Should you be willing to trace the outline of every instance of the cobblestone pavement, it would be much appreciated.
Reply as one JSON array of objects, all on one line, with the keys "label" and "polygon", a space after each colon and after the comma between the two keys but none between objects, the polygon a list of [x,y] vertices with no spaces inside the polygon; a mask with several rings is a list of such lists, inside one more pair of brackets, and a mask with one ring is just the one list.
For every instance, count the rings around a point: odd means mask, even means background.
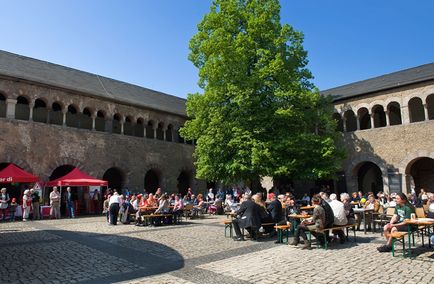
[{"label": "cobblestone pavement", "polygon": [[[307,251],[297,247],[275,244],[273,239],[265,239],[258,242],[236,242],[224,236],[224,228],[218,221],[226,217],[209,216],[204,219],[192,220],[181,225],[154,227],[138,227],[131,225],[108,226],[103,217],[95,217],[28,222],[0,223],[0,247],[2,263],[0,267],[0,283],[181,283],[302,283],[434,283],[434,248],[417,248],[414,252],[415,258],[392,257],[391,253],[378,253],[376,247],[385,242],[379,234],[358,232],[357,241],[334,245],[329,250],[315,249]],[[420,246],[420,240],[416,236],[416,241]]]}]

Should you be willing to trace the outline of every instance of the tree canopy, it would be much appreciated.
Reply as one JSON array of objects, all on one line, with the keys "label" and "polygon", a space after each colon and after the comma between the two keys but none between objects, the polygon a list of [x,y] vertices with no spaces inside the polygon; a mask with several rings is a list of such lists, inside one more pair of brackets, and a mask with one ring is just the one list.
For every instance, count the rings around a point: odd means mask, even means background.
[{"label": "tree canopy", "polygon": [[190,94],[187,99],[187,112],[189,119],[179,133],[186,139],[196,141],[195,153],[197,177],[215,181],[229,182],[251,180],[255,179],[259,176],[286,176],[299,179],[311,179],[329,177],[339,168],[342,154],[336,147],[336,125],[332,117],[332,105],[330,99],[322,96],[311,82],[312,75],[307,68],[307,53],[303,47],[303,34],[295,30],[287,24],[280,24],[280,5],[278,0],[214,0],[209,12],[198,25],[198,31],[190,41],[190,53],[189,58],[199,70],[199,86],[204,90],[203,94]]}]

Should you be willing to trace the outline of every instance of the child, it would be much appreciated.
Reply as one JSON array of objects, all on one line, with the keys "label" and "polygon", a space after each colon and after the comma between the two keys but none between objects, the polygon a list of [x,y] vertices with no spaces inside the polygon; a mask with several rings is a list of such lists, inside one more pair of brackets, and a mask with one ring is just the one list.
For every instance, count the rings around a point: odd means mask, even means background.
[{"label": "child", "polygon": [[12,198],[9,208],[10,212],[10,221],[13,222],[15,221],[15,215],[16,209],[18,205],[16,201],[16,198]]}]

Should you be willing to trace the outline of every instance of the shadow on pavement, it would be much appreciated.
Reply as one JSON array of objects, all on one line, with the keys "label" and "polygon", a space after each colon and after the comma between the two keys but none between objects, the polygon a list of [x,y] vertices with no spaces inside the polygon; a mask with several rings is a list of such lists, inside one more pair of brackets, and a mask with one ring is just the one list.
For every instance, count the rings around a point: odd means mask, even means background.
[{"label": "shadow on pavement", "polygon": [[0,267],[0,283],[7,283],[110,283],[129,280],[174,271],[184,267],[184,259],[178,252],[171,248],[162,244],[141,239],[119,235],[101,234],[85,232],[74,232],[55,229],[45,229],[38,231],[26,231],[0,230],[0,247],[2,263]]}]

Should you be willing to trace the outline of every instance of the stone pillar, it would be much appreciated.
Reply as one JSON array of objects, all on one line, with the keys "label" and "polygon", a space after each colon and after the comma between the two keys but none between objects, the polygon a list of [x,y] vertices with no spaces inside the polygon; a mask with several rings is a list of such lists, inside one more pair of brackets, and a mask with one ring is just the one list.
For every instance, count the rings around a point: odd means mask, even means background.
[{"label": "stone pillar", "polygon": [[404,106],[402,106],[401,109],[401,119],[403,124],[408,124],[410,123],[410,119],[409,114],[408,105]]},{"label": "stone pillar", "polygon": [[162,129],[163,133],[163,141],[166,141],[166,135],[167,127]]},{"label": "stone pillar", "polygon": [[15,112],[17,101],[16,99],[9,99],[9,97],[6,101],[6,105],[7,109],[6,113],[6,117],[10,119],[15,119]]},{"label": "stone pillar", "polygon": [[125,118],[121,118],[120,122],[119,120],[120,124],[120,129],[121,127],[120,131],[121,136],[122,135],[124,134],[124,130]]},{"label": "stone pillar", "polygon": [[368,113],[370,117],[371,127],[371,129],[375,128],[374,119],[374,117],[375,113]]},{"label": "stone pillar", "polygon": [[94,112],[91,114],[92,122],[92,126],[91,130],[94,131],[95,131],[96,119],[96,112]]},{"label": "stone pillar", "polygon": [[424,115],[425,115],[424,119],[425,121],[429,120],[428,115],[429,114],[428,111],[428,104],[424,103],[426,104],[423,104],[424,110]]},{"label": "stone pillar", "polygon": [[358,114],[356,117],[355,115],[357,127],[357,130],[360,130],[360,122]]},{"label": "stone pillar", "polygon": [[33,112],[34,104],[32,103],[33,104],[29,104],[29,121],[33,121]]},{"label": "stone pillar", "polygon": [[49,108],[47,108],[47,119],[46,123],[49,124],[50,122],[50,117],[51,109]]},{"label": "stone pillar", "polygon": [[389,115],[390,113],[388,109],[385,113],[386,125],[386,126],[390,126],[389,117]]},{"label": "stone pillar", "polygon": [[156,125],[156,122],[153,126],[153,139],[157,139],[157,131],[158,125]]},{"label": "stone pillar", "polygon": [[62,121],[62,126],[66,126],[66,118],[67,110],[66,109],[62,111],[63,117],[63,121],[62,119],[63,123]]}]

